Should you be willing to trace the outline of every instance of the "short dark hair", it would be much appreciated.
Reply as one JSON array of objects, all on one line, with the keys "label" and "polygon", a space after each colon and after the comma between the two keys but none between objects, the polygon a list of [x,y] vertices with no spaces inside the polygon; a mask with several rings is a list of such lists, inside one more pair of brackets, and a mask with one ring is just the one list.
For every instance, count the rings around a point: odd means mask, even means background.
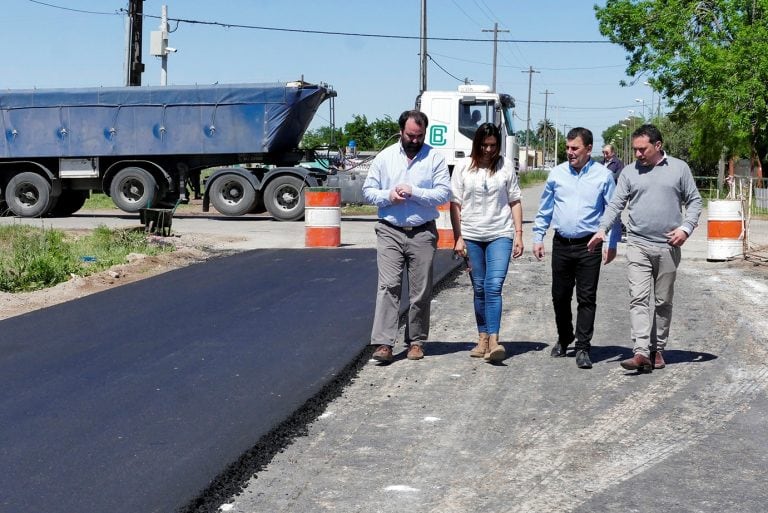
[{"label": "short dark hair", "polygon": [[647,136],[650,143],[654,144],[657,142],[663,143],[662,135],[658,128],[652,124],[644,124],[637,128],[632,134],[632,140],[638,137]]},{"label": "short dark hair", "polygon": [[567,140],[572,140],[578,137],[581,139],[585,146],[591,146],[593,143],[593,135],[591,131],[583,127],[573,127],[568,133],[566,137]]},{"label": "short dark hair", "polygon": [[399,127],[401,132],[405,129],[405,125],[408,119],[412,119],[417,125],[425,129],[428,127],[428,117],[423,112],[413,109],[415,110],[407,110],[403,112],[400,116],[398,120]]}]

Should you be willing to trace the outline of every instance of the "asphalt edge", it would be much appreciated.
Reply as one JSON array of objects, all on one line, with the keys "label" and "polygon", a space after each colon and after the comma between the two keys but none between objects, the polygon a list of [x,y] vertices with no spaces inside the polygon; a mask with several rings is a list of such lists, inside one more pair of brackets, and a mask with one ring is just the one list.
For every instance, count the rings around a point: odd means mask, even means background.
[{"label": "asphalt edge", "polygon": [[[316,420],[331,402],[340,397],[343,391],[358,375],[371,358],[374,350],[373,345],[365,344],[357,355],[349,362],[315,394],[310,397],[286,419],[281,422],[257,441],[255,445],[213,479],[210,484],[185,506],[177,509],[176,513],[219,513],[221,506],[243,491],[250,479],[267,466],[274,457],[292,444],[295,438],[308,435],[308,426]],[[452,250],[437,250],[433,271],[433,286],[432,297],[439,293],[443,282],[459,273],[462,262],[454,259]],[[402,301],[401,306],[401,320],[407,309],[407,301]],[[407,290],[403,290],[403,296],[407,298]]]}]

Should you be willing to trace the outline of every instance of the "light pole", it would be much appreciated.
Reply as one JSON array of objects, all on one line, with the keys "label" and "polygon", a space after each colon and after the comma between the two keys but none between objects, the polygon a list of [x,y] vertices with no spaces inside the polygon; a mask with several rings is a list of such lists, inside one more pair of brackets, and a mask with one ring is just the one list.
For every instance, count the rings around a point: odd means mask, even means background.
[{"label": "light pole", "polygon": [[630,157],[628,149],[627,141],[629,137],[630,132],[628,124],[622,122],[621,125],[624,129],[622,132],[624,133],[624,137],[622,137],[622,144],[624,152],[625,160],[624,159],[625,164],[629,163]]},{"label": "light pole", "polygon": [[649,115],[652,123],[654,119],[654,105],[655,91],[651,84],[647,81],[643,83],[650,88],[651,88],[652,94],[650,105],[650,111]]},{"label": "light pole", "polygon": [[636,98],[635,101],[636,102],[641,103],[642,115],[643,120],[645,121],[644,104],[644,99],[640,98]]}]

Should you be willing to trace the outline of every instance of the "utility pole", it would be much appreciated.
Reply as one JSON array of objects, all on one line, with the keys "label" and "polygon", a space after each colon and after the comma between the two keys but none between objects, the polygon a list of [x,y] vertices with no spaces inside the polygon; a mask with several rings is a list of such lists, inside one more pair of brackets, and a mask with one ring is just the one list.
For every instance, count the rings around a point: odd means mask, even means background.
[{"label": "utility pole", "polygon": [[141,60],[142,42],[143,0],[129,0],[127,26],[126,80],[126,86],[141,86],[141,74],[144,70],[144,65]]},{"label": "utility pole", "polygon": [[161,13],[161,22],[158,31],[151,32],[151,38],[150,51],[151,55],[161,57],[161,66],[160,85],[164,86],[167,85],[167,70],[168,54],[177,51],[175,48],[168,47],[168,23],[167,6],[162,4]]},{"label": "utility pole", "polygon": [[555,93],[547,91],[546,89],[544,93],[539,93],[545,95],[545,102],[544,125],[544,132],[543,151],[543,155],[544,165],[546,168],[547,162],[547,139],[548,127],[547,114],[548,96]]},{"label": "utility pole", "polygon": [[528,101],[527,110],[526,140],[525,151],[525,165],[524,170],[527,171],[528,163],[529,139],[530,139],[530,115],[531,95],[531,91],[532,77],[533,73],[538,73],[540,72],[535,70],[529,65],[529,70],[521,72],[525,73],[529,73]]},{"label": "utility pole", "polygon": [[420,50],[420,93],[423,93],[427,88],[427,7],[426,0],[421,0],[421,7]]},{"label": "utility pole", "polygon": [[497,56],[498,34],[500,32],[507,32],[508,34],[509,30],[498,30],[498,23],[494,23],[494,27],[492,30],[488,29],[482,29],[482,32],[494,32],[493,57],[493,68],[492,91],[496,93],[496,84]]}]

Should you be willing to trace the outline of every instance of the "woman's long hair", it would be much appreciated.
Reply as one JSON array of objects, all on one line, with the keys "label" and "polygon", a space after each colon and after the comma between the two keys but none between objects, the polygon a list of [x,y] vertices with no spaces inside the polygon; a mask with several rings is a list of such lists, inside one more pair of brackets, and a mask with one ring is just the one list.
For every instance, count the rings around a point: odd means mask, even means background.
[{"label": "woman's long hair", "polygon": [[494,137],[496,141],[496,147],[495,151],[491,157],[488,167],[492,175],[495,173],[501,159],[500,151],[501,141],[501,136],[499,128],[492,123],[484,123],[478,127],[473,139],[471,155],[470,169],[476,170],[480,168],[479,163],[483,157],[483,143],[487,137]]}]

